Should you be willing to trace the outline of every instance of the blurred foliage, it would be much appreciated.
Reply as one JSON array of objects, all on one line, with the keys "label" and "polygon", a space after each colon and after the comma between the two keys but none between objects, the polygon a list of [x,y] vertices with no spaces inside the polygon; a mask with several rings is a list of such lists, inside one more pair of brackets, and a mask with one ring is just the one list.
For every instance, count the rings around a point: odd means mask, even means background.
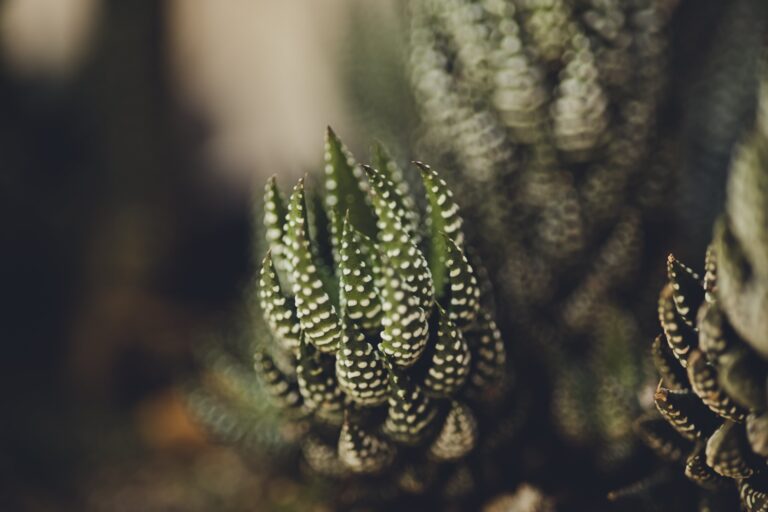
[{"label": "blurred foliage", "polygon": [[[654,395],[657,414],[650,413],[638,422],[639,433],[649,446],[699,487],[699,505],[688,510],[734,510],[740,506],[748,512],[763,510],[768,502],[768,484],[765,479],[765,467],[768,456],[768,397],[765,390],[768,377],[768,265],[768,78],[763,69],[756,124],[737,148],[730,165],[724,212],[715,225],[713,242],[707,253],[703,272],[696,272],[670,256],[668,263],[668,281],[659,298],[659,319],[664,333],[653,345],[656,366],[661,380]],[[668,503],[673,495],[695,495],[688,485],[677,484],[659,492],[656,488],[639,489],[632,495],[651,494],[657,503]],[[703,500],[717,500],[716,504],[704,509]]]}]

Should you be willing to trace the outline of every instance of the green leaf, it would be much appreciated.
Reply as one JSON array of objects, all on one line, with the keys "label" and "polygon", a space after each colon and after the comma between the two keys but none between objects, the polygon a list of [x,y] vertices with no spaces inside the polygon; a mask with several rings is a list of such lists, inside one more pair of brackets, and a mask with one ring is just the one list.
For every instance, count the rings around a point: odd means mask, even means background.
[{"label": "green leaf", "polygon": [[452,401],[450,410],[444,422],[440,432],[430,447],[430,454],[438,460],[443,461],[454,461],[465,457],[475,446],[477,442],[477,421],[469,407],[457,401]]},{"label": "green leaf", "polygon": [[461,329],[466,329],[475,321],[480,307],[480,291],[474,270],[458,245],[445,234],[442,234],[446,248],[445,267],[446,281],[448,296],[446,307],[450,319]]},{"label": "green leaf", "polygon": [[376,225],[375,218],[371,209],[368,194],[368,185],[363,177],[363,173],[348,150],[330,127],[326,130],[325,147],[325,204],[331,218],[331,235],[333,248],[336,253],[340,246],[344,220],[343,212],[349,211],[350,219],[361,232],[369,236],[374,236],[376,232]]},{"label": "green leaf", "polygon": [[378,473],[392,464],[396,453],[395,447],[385,438],[365,430],[351,421],[347,416],[344,421],[340,435],[338,449],[339,458],[345,466],[355,473],[367,474]]},{"label": "green leaf", "polygon": [[380,328],[382,315],[381,300],[375,287],[373,267],[365,256],[361,236],[351,224],[347,216],[344,223],[339,262],[340,294],[342,316],[349,319],[356,328],[364,332],[375,332]]},{"label": "green leaf", "polygon": [[437,409],[430,399],[424,392],[422,388],[413,382],[406,373],[391,365],[387,368],[389,376],[389,391],[387,415],[383,425],[384,432],[391,438],[398,442],[409,445],[417,444],[430,432],[437,414]]},{"label": "green leaf", "polygon": [[345,327],[341,345],[336,356],[336,375],[340,387],[351,400],[363,406],[376,406],[387,400],[387,376],[385,367],[380,355],[371,344],[367,342],[364,335],[345,323]]},{"label": "green leaf", "polygon": [[426,260],[409,235],[405,227],[405,214],[403,209],[399,207],[394,199],[396,194],[394,184],[370,166],[364,166],[371,188],[371,194],[374,210],[378,219],[377,225],[379,229],[378,238],[380,252],[385,255],[388,262],[403,279],[410,294],[412,304],[425,310],[429,310],[434,300],[434,291],[431,274]]},{"label": "green leaf", "polygon": [[419,213],[410,192],[410,188],[401,169],[390,155],[382,144],[377,142],[373,146],[371,152],[371,159],[372,167],[378,170],[385,179],[391,181],[394,186],[393,200],[397,203],[398,207],[403,209],[404,213],[404,226],[417,246],[420,242],[419,223]]},{"label": "green leaf", "polygon": [[442,397],[449,397],[454,395],[465,382],[470,371],[471,355],[468,344],[461,332],[455,325],[444,310],[438,306],[436,308],[438,316],[437,337],[435,344],[435,349],[424,382],[425,389],[430,395]]},{"label": "green leaf", "polygon": [[427,194],[428,202],[427,215],[429,230],[429,246],[428,255],[429,267],[433,277],[435,290],[438,297],[443,294],[447,279],[445,264],[445,260],[448,250],[444,234],[457,245],[459,249],[463,248],[464,238],[458,204],[453,199],[453,193],[448,187],[446,182],[438,176],[436,172],[427,165],[420,162],[413,162],[419,167]]},{"label": "green leaf", "polygon": [[262,265],[260,274],[259,291],[260,305],[265,319],[273,335],[285,350],[295,351],[299,347],[300,328],[293,301],[287,298],[281,287],[273,261],[272,251],[268,251]]},{"label": "green leaf", "polygon": [[310,343],[322,352],[334,353],[341,339],[341,325],[334,305],[329,294],[325,291],[320,271],[315,263],[310,243],[304,193],[304,180],[300,179],[294,189],[291,197],[286,238],[289,242],[288,246],[291,259],[295,303],[301,328]]},{"label": "green leaf", "polygon": [[303,406],[302,398],[296,382],[288,378],[277,366],[271,356],[267,354],[264,350],[257,350],[254,356],[254,366],[257,373],[261,379],[267,392],[276,404],[285,410],[299,415]]},{"label": "green leaf", "polygon": [[283,283],[290,287],[290,264],[284,240],[285,232],[285,225],[288,211],[284,198],[277,185],[276,176],[272,175],[268,180],[265,186],[264,197],[264,216],[263,221],[265,229],[265,236],[272,254],[277,272]]},{"label": "green leaf", "polygon": [[306,408],[315,413],[317,417],[334,424],[340,424],[343,416],[344,406],[344,396],[337,383],[334,371],[334,362],[332,357],[319,353],[315,347],[310,344],[302,337],[299,347],[299,355],[297,369],[297,376],[299,391],[304,401]]},{"label": "green leaf", "polygon": [[472,393],[482,396],[490,390],[502,390],[506,383],[506,349],[500,332],[494,320],[489,312],[481,310],[476,322],[465,334],[472,354],[473,366],[469,381],[469,387]]}]

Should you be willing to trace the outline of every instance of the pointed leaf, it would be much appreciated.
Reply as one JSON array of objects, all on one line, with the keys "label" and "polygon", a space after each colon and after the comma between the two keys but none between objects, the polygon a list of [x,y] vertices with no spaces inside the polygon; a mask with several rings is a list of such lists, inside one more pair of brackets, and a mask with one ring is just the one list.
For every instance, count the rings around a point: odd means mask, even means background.
[{"label": "pointed leaf", "polygon": [[315,263],[311,249],[307,223],[306,208],[304,196],[304,183],[303,178],[294,188],[290,203],[289,221],[286,238],[289,242],[293,280],[293,290],[295,297],[295,303],[301,328],[308,340],[321,351],[331,353],[335,351],[341,338],[341,327],[335,308],[330,297],[324,288],[320,273]]},{"label": "pointed leaf", "polygon": [[675,356],[683,367],[687,367],[687,358],[692,349],[696,348],[698,340],[697,333],[682,318],[677,311],[673,298],[673,289],[671,284],[668,284],[662,291],[659,298],[658,309],[659,320],[669,345]]},{"label": "pointed leaf", "polygon": [[672,287],[672,295],[675,307],[681,318],[690,326],[694,326],[697,312],[699,307],[704,300],[704,289],[702,285],[700,276],[691,269],[684,265],[671,254],[667,258],[667,275]]},{"label": "pointed leaf", "polygon": [[431,274],[426,260],[409,235],[404,226],[405,214],[394,199],[396,193],[395,188],[391,181],[386,180],[379,172],[369,166],[363,166],[367,175],[371,186],[373,206],[378,220],[377,225],[379,229],[378,237],[380,250],[387,258],[391,265],[403,279],[411,291],[410,301],[415,305],[429,311],[434,299],[434,291]]},{"label": "pointed leaf", "polygon": [[386,401],[388,393],[388,377],[381,357],[371,344],[366,341],[363,334],[354,330],[351,326],[346,325],[344,332],[343,339],[336,356],[336,373],[339,386],[350,399],[363,406],[373,406],[378,405]]},{"label": "pointed leaf", "polygon": [[265,237],[270,248],[276,269],[284,284],[290,287],[290,262],[284,240],[288,209],[285,200],[276,183],[276,176],[272,175],[268,180],[265,186],[264,197],[264,216],[263,221],[265,229]]},{"label": "pointed leaf", "polygon": [[468,406],[456,401],[451,401],[451,408],[437,437],[430,447],[430,454],[437,459],[443,461],[452,461],[460,459],[467,455],[475,446],[477,442],[477,421]]},{"label": "pointed leaf", "polygon": [[447,254],[446,241],[442,234],[444,233],[461,249],[464,243],[464,236],[462,230],[462,220],[460,216],[458,204],[453,200],[453,194],[443,179],[427,165],[420,162],[413,162],[419,167],[427,194],[428,201],[429,243],[429,250],[428,254],[429,266],[434,282],[434,287],[438,296],[442,294],[446,283],[445,255]]},{"label": "pointed leaf", "polygon": [[[751,463],[753,456],[750,451],[745,431],[744,426],[730,421],[725,421],[712,435],[707,441],[705,450],[707,465],[724,477],[738,479],[748,478],[756,472]],[[764,461],[761,465],[765,465]]]},{"label": "pointed leaf", "polygon": [[297,375],[299,390],[304,401],[305,406],[318,417],[331,423],[341,423],[344,409],[344,395],[337,384],[333,359],[329,356],[319,353],[317,349],[302,337],[299,347],[299,356],[297,368]]},{"label": "pointed leaf", "polygon": [[369,432],[352,422],[349,418],[345,418],[339,439],[338,450],[339,458],[345,466],[355,473],[363,473],[367,474],[378,473],[392,464],[395,456],[395,448],[388,440],[373,433]]},{"label": "pointed leaf", "polygon": [[764,472],[749,479],[742,480],[739,484],[739,495],[746,512],[764,512],[768,511],[768,479]]},{"label": "pointed leaf", "polygon": [[427,316],[426,312],[413,301],[413,296],[409,288],[389,261],[385,260],[383,266],[385,281],[381,294],[383,315],[380,350],[394,361],[397,365],[405,367],[413,366],[417,361],[426,347],[429,334]]},{"label": "pointed leaf", "polygon": [[368,196],[368,185],[363,178],[363,172],[356,163],[352,155],[329,126],[326,131],[325,146],[325,186],[326,194],[325,199],[327,210],[334,213],[332,217],[331,232],[332,244],[334,251],[338,252],[341,239],[344,219],[343,212],[349,211],[352,222],[366,235],[371,236],[376,234],[375,221]]},{"label": "pointed leaf", "polygon": [[487,311],[481,310],[475,324],[464,334],[470,347],[473,362],[468,385],[471,392],[482,397],[491,396],[486,393],[491,389],[502,390],[506,383],[506,349],[500,332],[494,320]]},{"label": "pointed leaf", "polygon": [[419,214],[412,196],[410,192],[410,187],[405,179],[402,171],[395,161],[390,155],[382,144],[377,142],[373,146],[371,159],[372,167],[378,170],[385,179],[391,181],[394,185],[394,190],[393,199],[404,212],[404,226],[416,245],[420,244],[419,221]]},{"label": "pointed leaf", "polygon": [[692,389],[707,407],[719,416],[737,422],[743,422],[747,413],[745,409],[735,403],[721,388],[718,379],[718,373],[716,368],[708,363],[703,353],[698,350],[694,350],[689,357],[687,372]]},{"label": "pointed leaf", "polygon": [[662,459],[672,462],[683,462],[694,447],[692,442],[684,438],[664,419],[655,415],[641,417],[635,424],[635,431],[642,440],[648,446]]},{"label": "pointed leaf", "polygon": [[678,433],[690,441],[705,439],[718,427],[720,421],[700,400],[692,391],[677,391],[664,388],[660,385],[654,396],[656,407],[661,414]]},{"label": "pointed leaf", "polygon": [[362,241],[357,231],[352,227],[347,217],[344,223],[340,255],[339,270],[342,316],[346,318],[358,329],[364,332],[376,331],[380,326],[382,317],[381,300],[375,287],[373,270],[363,252]]},{"label": "pointed leaf", "polygon": [[395,441],[405,444],[412,445],[421,441],[433,426],[437,413],[437,409],[430,399],[424,392],[422,388],[416,384],[403,372],[391,364],[388,368],[389,380],[388,412],[383,425],[384,432]]},{"label": "pointed leaf", "polygon": [[471,356],[468,344],[461,332],[442,309],[437,305],[438,323],[434,353],[424,381],[425,390],[432,396],[445,397],[451,397],[464,385],[470,370]]},{"label": "pointed leaf", "polygon": [[480,305],[480,289],[473,269],[466,257],[455,242],[443,234],[445,244],[447,252],[444,262],[446,271],[448,300],[446,302],[446,309],[452,321],[461,329],[466,329],[475,321]]},{"label": "pointed leaf", "polygon": [[315,435],[309,435],[302,442],[301,449],[305,460],[311,469],[321,475],[336,478],[346,476],[349,472],[347,468],[339,459],[337,446],[328,444]]},{"label": "pointed leaf", "polygon": [[681,365],[674,355],[665,338],[664,335],[659,335],[655,339],[652,345],[652,351],[653,362],[656,369],[667,387],[678,390],[687,389],[690,387],[685,369]]},{"label": "pointed leaf", "polygon": [[708,466],[706,462],[703,445],[698,445],[686,460],[685,473],[686,477],[701,487],[711,490],[720,490],[729,487],[732,481],[719,475]]},{"label": "pointed leaf", "polygon": [[289,379],[276,365],[272,357],[262,350],[257,350],[254,357],[254,368],[264,384],[266,390],[275,403],[284,409],[295,413],[299,412],[303,404],[301,395],[299,392],[297,383]]},{"label": "pointed leaf", "polygon": [[295,351],[298,347],[300,331],[299,323],[292,300],[288,299],[281,288],[275,267],[273,263],[273,257],[270,250],[264,259],[260,274],[259,290],[260,304],[265,319],[273,335],[285,350]]}]

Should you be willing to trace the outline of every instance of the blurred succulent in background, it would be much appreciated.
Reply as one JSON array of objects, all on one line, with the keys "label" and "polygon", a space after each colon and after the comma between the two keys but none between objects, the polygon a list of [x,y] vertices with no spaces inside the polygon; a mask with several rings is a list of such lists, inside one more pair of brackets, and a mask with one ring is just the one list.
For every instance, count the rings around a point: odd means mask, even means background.
[{"label": "blurred succulent in background", "polygon": [[649,414],[637,422],[640,437],[664,459],[679,464],[686,477],[702,488],[702,500],[718,499],[723,505],[706,510],[737,510],[739,497],[744,511],[752,512],[768,510],[768,399],[766,395],[768,371],[768,80],[764,74],[760,92],[758,120],[753,131],[736,151],[731,165],[724,213],[715,225],[714,239],[706,255],[703,274],[697,273],[670,256],[667,265],[669,283],[662,290],[659,300],[659,319],[664,333],[653,342],[653,358],[661,379],[654,396],[657,414]]},{"label": "blurred succulent in background", "polygon": [[551,418],[564,437],[576,446],[594,450],[595,457],[605,468],[628,454],[633,444],[630,426],[638,408],[634,391],[643,379],[641,345],[643,330],[636,317],[652,296],[652,283],[642,264],[656,247],[648,235],[648,224],[664,217],[672,151],[670,141],[657,137],[657,117],[664,91],[666,71],[666,24],[676,2],[660,0],[607,1],[521,0],[421,0],[411,3],[411,79],[423,121],[423,154],[433,154],[461,190],[467,218],[477,227],[471,236],[496,280],[499,299],[511,313],[502,326],[546,364],[553,387]]},{"label": "blurred succulent in background", "polygon": [[[325,171],[321,187],[311,187],[312,177],[300,179],[286,200],[273,177],[267,184],[263,204],[264,232],[268,248],[252,293],[259,306],[252,311],[256,374],[255,393],[267,394],[279,411],[272,419],[272,431],[291,432],[299,442],[306,466],[321,475],[335,478],[362,475],[379,475],[399,489],[414,492],[426,489],[431,483],[457,475],[451,470],[480,444],[478,423],[511,388],[506,348],[495,322],[489,286],[468,259],[459,208],[446,183],[429,166],[418,162],[426,199],[423,217],[400,169],[380,145],[375,147],[371,165],[359,166],[330,128],[325,142]],[[486,434],[505,424],[497,416]],[[269,422],[270,415],[261,414],[260,423]]]}]

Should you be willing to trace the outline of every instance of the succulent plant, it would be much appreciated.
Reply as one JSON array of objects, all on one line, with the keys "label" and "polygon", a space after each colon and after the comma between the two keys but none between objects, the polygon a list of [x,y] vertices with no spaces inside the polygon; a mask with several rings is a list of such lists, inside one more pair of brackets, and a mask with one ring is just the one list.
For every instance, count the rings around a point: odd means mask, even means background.
[{"label": "succulent plant", "polygon": [[510,385],[505,346],[495,322],[486,287],[478,278],[477,260],[469,261],[459,208],[446,182],[428,165],[416,161],[423,182],[425,213],[421,214],[399,167],[380,145],[374,148],[373,165],[359,165],[330,128],[325,141],[325,170],[321,187],[310,187],[311,177],[300,179],[287,199],[282,194],[274,177],[267,182],[264,201],[264,226],[268,248],[260,270],[257,288],[261,314],[268,333],[256,342],[255,366],[264,388],[281,410],[285,422],[306,425],[300,440],[306,464],[325,476],[379,475],[397,481],[403,489],[419,489],[433,472],[426,468],[462,460],[478,445],[478,414]]},{"label": "succulent plant", "polygon": [[717,511],[738,509],[737,489],[742,509],[751,512],[768,510],[768,398],[765,391],[768,378],[768,81],[764,77],[761,85],[758,117],[754,130],[736,151],[731,165],[724,213],[715,225],[713,242],[707,252],[702,273],[697,273],[670,255],[667,264],[668,282],[659,297],[659,319],[663,332],[652,344],[653,358],[661,379],[653,396],[658,414],[650,414],[637,422],[638,434],[663,458],[680,465],[686,477],[702,488],[702,493],[710,499],[712,494],[732,494]]},{"label": "succulent plant", "polygon": [[[423,122],[425,154],[433,154],[462,190],[467,218],[477,227],[472,237],[495,279],[499,299],[510,312],[502,329],[518,339],[548,367],[553,390],[551,420],[570,443],[590,450],[609,467],[620,452],[628,454],[632,444],[631,425],[638,409],[634,391],[643,379],[642,352],[643,327],[636,314],[644,310],[643,301],[651,302],[655,286],[645,277],[644,261],[659,248],[647,235],[649,223],[664,217],[671,153],[668,142],[658,139],[657,120],[666,80],[666,24],[676,2],[660,0],[607,1],[523,0],[422,0],[411,2],[411,79]],[[638,289],[648,294],[638,298]]]}]

